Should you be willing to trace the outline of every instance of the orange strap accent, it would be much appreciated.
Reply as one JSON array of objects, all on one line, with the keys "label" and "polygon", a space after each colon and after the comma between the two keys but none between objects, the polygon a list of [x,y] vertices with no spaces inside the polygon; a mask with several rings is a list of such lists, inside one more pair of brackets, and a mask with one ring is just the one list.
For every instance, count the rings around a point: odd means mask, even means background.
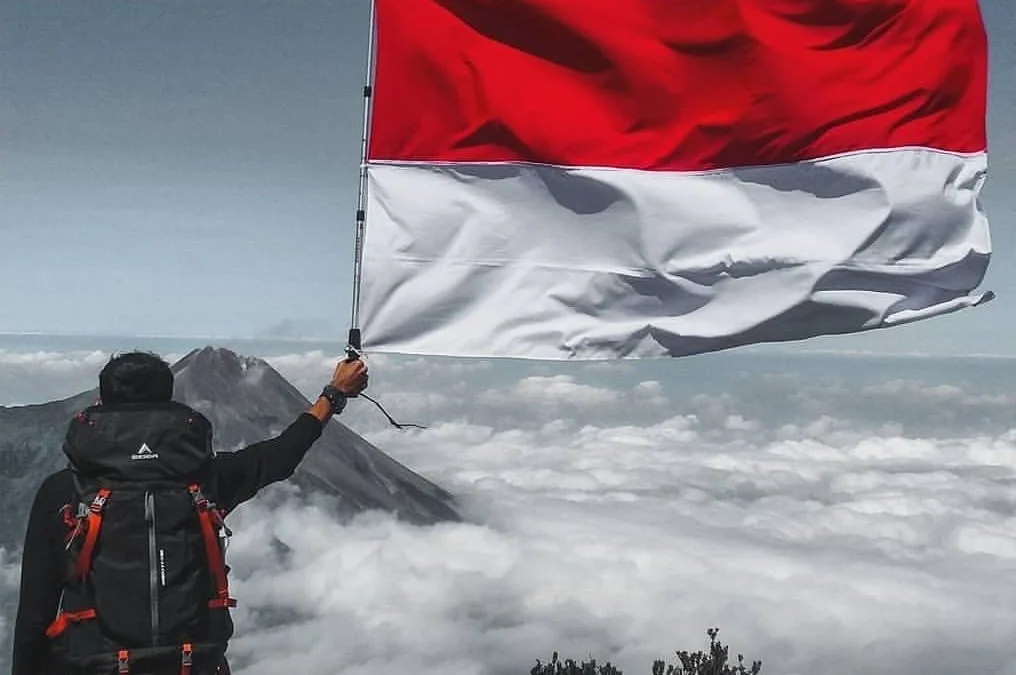
[{"label": "orange strap accent", "polygon": [[191,485],[189,489],[194,497],[197,509],[209,568],[213,576],[216,591],[214,599],[209,602],[209,607],[214,608],[235,606],[236,602],[230,598],[224,560],[219,545],[215,522],[212,511],[213,507],[201,494],[199,486]]},{"label": "orange strap accent", "polygon": [[180,671],[181,675],[190,675],[192,666],[192,655],[193,651],[191,643],[187,643],[182,646],[181,653],[181,669]]},{"label": "orange strap accent", "polygon": [[213,609],[222,608],[231,608],[237,606],[237,600],[228,597],[224,599],[216,597],[218,598],[208,601],[208,607]]},{"label": "orange strap accent", "polygon": [[89,509],[86,538],[75,567],[75,572],[78,577],[84,579],[89,573],[91,569],[92,558],[102,524],[102,512],[111,493],[108,489],[103,488],[98,491]]},{"label": "orange strap accent", "polygon": [[65,504],[61,510],[61,516],[63,523],[68,531],[68,537],[77,528],[79,524],[73,513],[73,509],[71,504]]},{"label": "orange strap accent", "polygon": [[97,617],[96,609],[88,609],[77,612],[61,612],[46,630],[47,637],[54,638],[60,635],[67,629],[70,624],[93,619]]},{"label": "orange strap accent", "polygon": [[118,671],[119,675],[127,675],[129,672],[129,650],[120,650],[118,654]]}]

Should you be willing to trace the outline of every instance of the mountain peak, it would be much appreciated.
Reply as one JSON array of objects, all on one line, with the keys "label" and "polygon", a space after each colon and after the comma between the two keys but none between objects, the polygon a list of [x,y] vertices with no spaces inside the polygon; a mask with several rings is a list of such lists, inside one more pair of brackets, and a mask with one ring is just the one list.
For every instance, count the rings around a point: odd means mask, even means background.
[{"label": "mountain peak", "polygon": [[226,348],[209,346],[193,350],[171,366],[175,377],[185,376],[198,372],[214,372],[235,376],[241,374],[251,368],[267,364],[259,358],[242,356]]},{"label": "mountain peak", "polygon": [[230,367],[234,368],[238,367],[242,368],[247,364],[259,361],[256,357],[248,357],[242,356],[227,348],[209,345],[199,348],[195,348],[173,365],[174,370],[180,370],[192,364],[198,364],[207,366]]},{"label": "mountain peak", "polygon": [[223,449],[231,449],[260,440],[265,432],[277,433],[294,418],[310,406],[310,402],[278,372],[262,359],[242,356],[226,348],[206,347],[191,352],[172,366],[174,373],[174,398],[195,408],[204,414],[212,421],[219,443]]}]

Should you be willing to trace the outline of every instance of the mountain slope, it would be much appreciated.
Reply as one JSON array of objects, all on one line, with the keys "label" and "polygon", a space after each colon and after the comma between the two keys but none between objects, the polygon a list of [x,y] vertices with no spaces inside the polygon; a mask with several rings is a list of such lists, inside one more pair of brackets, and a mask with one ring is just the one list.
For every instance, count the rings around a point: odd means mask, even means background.
[{"label": "mountain slope", "polygon": [[[174,398],[204,413],[213,423],[215,448],[225,453],[276,435],[312,404],[264,360],[243,357],[225,349],[208,347],[192,352],[173,365],[176,381]],[[382,509],[410,522],[423,524],[458,519],[452,495],[389,457],[334,418],[290,480],[309,493],[322,493],[335,498],[342,512],[350,514],[369,509]],[[67,422],[74,414],[97,399],[97,389],[60,401],[15,408],[0,408],[0,547],[11,549],[19,546],[35,489],[45,476],[65,466],[66,461],[61,448]]]}]

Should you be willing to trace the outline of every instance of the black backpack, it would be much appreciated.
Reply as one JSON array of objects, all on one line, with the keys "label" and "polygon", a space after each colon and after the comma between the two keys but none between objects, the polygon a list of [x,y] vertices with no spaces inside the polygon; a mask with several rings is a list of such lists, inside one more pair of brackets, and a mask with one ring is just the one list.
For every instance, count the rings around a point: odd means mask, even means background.
[{"label": "black backpack", "polygon": [[202,415],[184,404],[172,403],[89,407],[70,422],[64,445],[76,486],[75,499],[65,509],[67,567],[60,612],[48,631],[58,660],[72,671],[90,673],[198,675],[224,669],[226,644],[234,631],[228,608],[236,606],[228,591],[228,568],[224,563],[225,540],[230,534],[215,503],[214,458],[211,423]]}]

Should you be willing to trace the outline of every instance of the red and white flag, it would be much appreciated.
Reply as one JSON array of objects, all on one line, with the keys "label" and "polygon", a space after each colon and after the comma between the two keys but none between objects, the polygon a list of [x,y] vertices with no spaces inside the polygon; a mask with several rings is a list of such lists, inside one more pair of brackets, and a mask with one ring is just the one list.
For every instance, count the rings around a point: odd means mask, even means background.
[{"label": "red and white flag", "polygon": [[987,44],[976,0],[376,0],[376,65],[368,157],[367,212],[362,261],[361,323],[365,349],[380,352],[559,359],[678,356],[755,343],[867,330],[930,317],[977,303],[990,255],[989,227],[978,196],[986,175]]}]

